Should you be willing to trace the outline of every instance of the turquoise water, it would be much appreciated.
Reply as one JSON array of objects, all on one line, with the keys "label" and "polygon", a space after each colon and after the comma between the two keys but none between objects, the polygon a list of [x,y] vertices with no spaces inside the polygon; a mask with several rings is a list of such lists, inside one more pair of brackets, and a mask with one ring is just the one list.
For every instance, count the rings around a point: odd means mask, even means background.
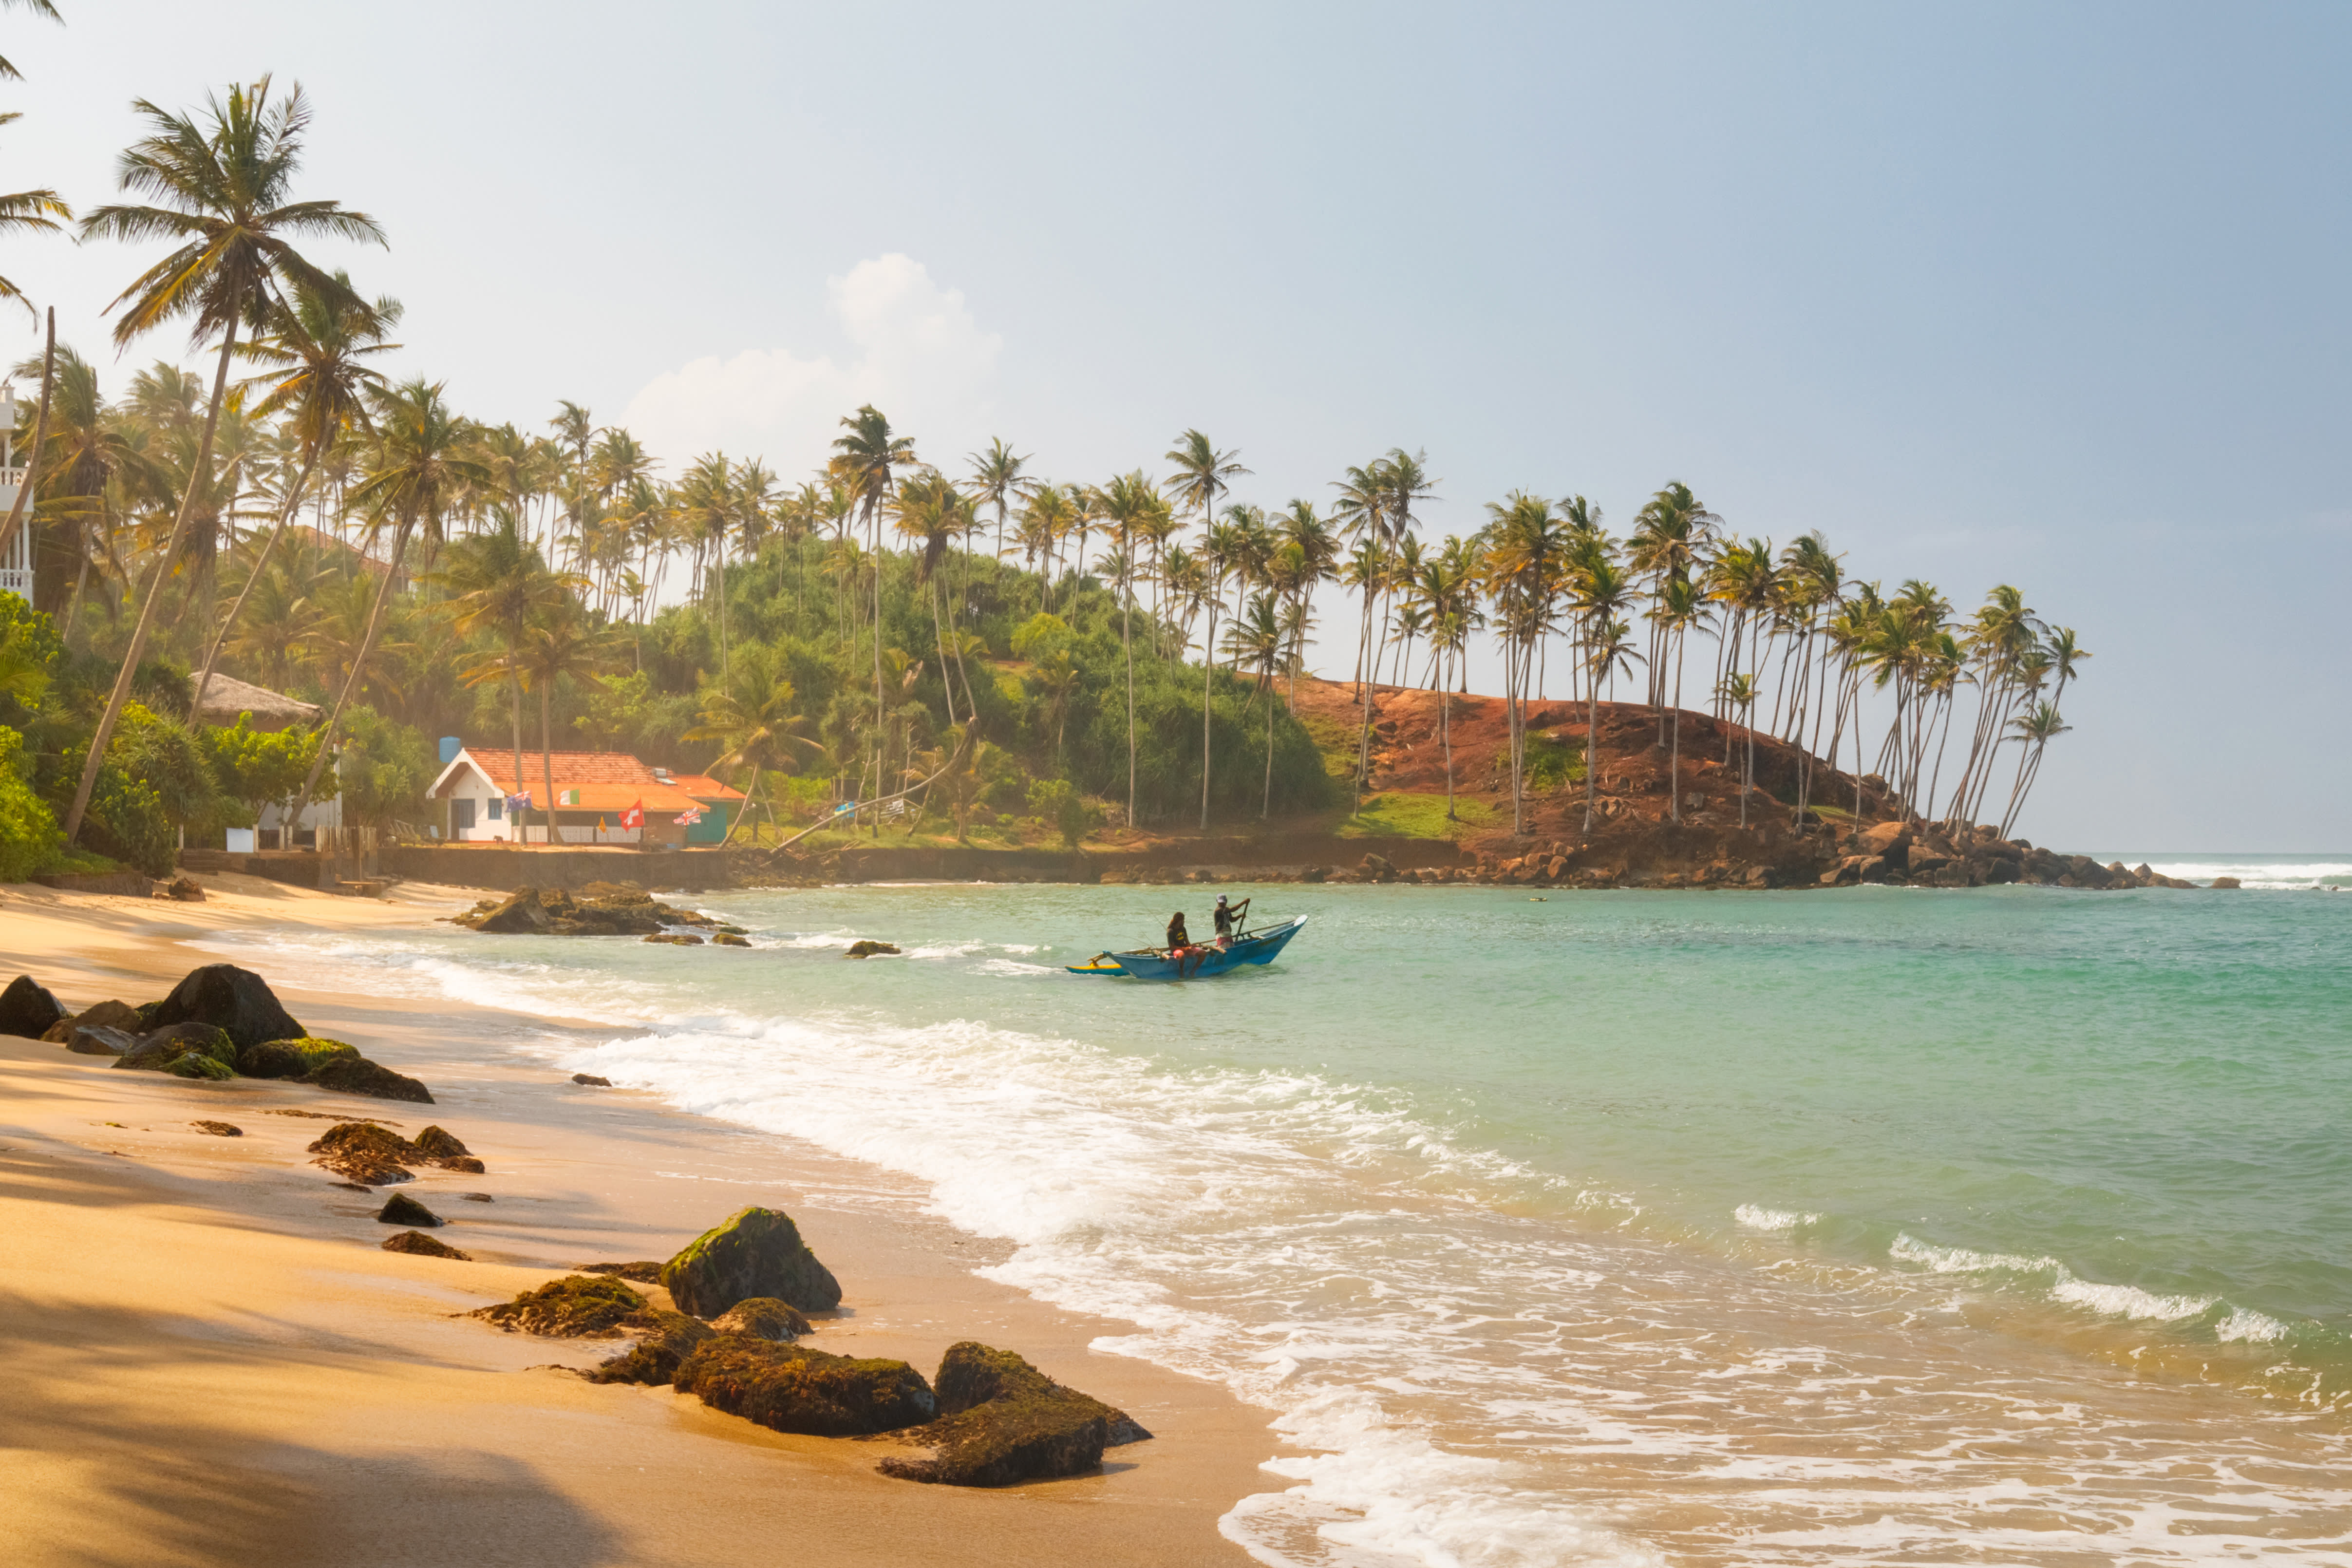
[{"label": "turquoise water", "polygon": [[[1284,961],[1208,983],[1158,986],[1062,973],[1102,947],[1149,942],[1180,903],[1206,926],[1201,889],[903,887],[719,896],[702,901],[753,930],[754,952],[437,933],[362,943],[285,936],[264,965],[332,964],[340,979],[609,1020],[602,1046],[519,1034],[515,1047],[915,1175],[949,1219],[1014,1245],[999,1279],[1137,1325],[1108,1346],[1220,1379],[1276,1414],[1266,1491],[1236,1507],[1226,1531],[1266,1563],[1491,1564],[1584,1562],[2197,1562],[2269,1554],[2352,1563],[2352,898],[2313,892],[1850,889],[1834,894],[1553,893],[1472,889],[1266,888],[1255,913],[1310,918]],[[2279,857],[2288,888],[2352,871],[2346,858]],[[905,958],[844,963],[838,949],[868,935],[908,948]]]}]

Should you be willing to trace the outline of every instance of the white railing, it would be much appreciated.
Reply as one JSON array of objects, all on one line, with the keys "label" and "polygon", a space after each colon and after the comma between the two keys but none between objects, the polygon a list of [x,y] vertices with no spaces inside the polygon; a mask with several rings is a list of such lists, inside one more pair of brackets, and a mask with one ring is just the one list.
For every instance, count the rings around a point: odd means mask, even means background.
[{"label": "white railing", "polygon": [[25,469],[23,466],[0,467],[0,486],[15,487],[24,482]]},{"label": "white railing", "polygon": [[[558,825],[554,830],[558,842],[568,844],[591,844],[635,845],[642,841],[644,831],[640,828],[579,826]],[[528,844],[545,844],[549,842],[547,827],[541,825],[529,825],[519,828],[517,842]]]},{"label": "white railing", "polygon": [[27,570],[10,568],[0,568],[0,591],[10,592],[30,600],[33,590],[33,574]]}]

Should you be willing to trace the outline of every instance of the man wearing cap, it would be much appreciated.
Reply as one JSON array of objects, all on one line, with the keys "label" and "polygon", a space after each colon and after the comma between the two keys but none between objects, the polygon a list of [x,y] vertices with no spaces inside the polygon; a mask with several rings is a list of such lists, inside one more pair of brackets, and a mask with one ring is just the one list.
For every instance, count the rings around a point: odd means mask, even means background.
[{"label": "man wearing cap", "polygon": [[1237,904],[1229,904],[1226,895],[1218,895],[1214,913],[1216,942],[1221,948],[1230,947],[1244,913],[1251,900],[1245,898]]}]

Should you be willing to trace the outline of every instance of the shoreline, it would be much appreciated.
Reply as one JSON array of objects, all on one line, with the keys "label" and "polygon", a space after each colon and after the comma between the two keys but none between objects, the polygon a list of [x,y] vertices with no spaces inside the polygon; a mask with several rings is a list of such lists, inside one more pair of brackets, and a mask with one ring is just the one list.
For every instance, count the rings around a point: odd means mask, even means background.
[{"label": "shoreline", "polygon": [[[1218,1385],[1089,1347],[1133,1325],[1054,1308],[973,1274],[1008,1250],[919,1212],[924,1194],[907,1178],[780,1138],[676,1111],[635,1090],[581,1089],[499,1042],[527,1028],[610,1030],[446,1001],[416,1004],[276,984],[302,1023],[428,1083],[436,1105],[360,1100],[282,1082],[199,1083],[108,1067],[53,1044],[0,1036],[0,1073],[10,1111],[0,1130],[0,1245],[11,1309],[0,1345],[13,1394],[0,1434],[32,1479],[0,1511],[25,1563],[402,1562],[553,1559],[677,1563],[763,1560],[780,1535],[826,1563],[1248,1563],[1217,1523],[1241,1499],[1284,1485],[1256,1468],[1276,1447],[1268,1419]],[[920,1485],[875,1474],[872,1444],[776,1435],[660,1388],[599,1386],[533,1367],[594,1364],[614,1342],[537,1340],[453,1316],[533,1287],[579,1263],[664,1256],[749,1201],[787,1208],[845,1286],[844,1309],[808,1342],[841,1353],[900,1357],[928,1373],[948,1344],[968,1337],[1019,1352],[1055,1377],[1129,1410],[1157,1439],[1108,1455],[1102,1474],[989,1491]],[[210,932],[291,923],[353,931],[409,926],[466,906],[463,890],[407,885],[379,903],[224,875],[199,906],[11,888],[0,904],[0,946],[69,1005],[148,999],[212,956],[189,945]],[[400,1188],[452,1222],[436,1235],[474,1255],[467,1263],[382,1252],[375,1196],[339,1191],[302,1152],[327,1122],[285,1110],[447,1125],[489,1166],[486,1176],[431,1172]],[[240,1126],[242,1138],[208,1137],[187,1125],[201,1117]]]}]

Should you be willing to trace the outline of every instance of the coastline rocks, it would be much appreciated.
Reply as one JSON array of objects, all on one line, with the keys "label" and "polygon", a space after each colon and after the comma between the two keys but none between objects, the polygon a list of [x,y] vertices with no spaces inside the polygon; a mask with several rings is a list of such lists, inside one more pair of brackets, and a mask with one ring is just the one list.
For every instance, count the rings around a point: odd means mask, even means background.
[{"label": "coastline rocks", "polygon": [[2242,889],[2242,883],[2240,879],[2232,877],[2217,877],[2210,881],[2209,888],[2215,889],[2236,890]]},{"label": "coastline rocks", "polygon": [[199,1120],[190,1122],[191,1127],[201,1132],[210,1135],[225,1137],[243,1137],[242,1129],[233,1124],[212,1120]]},{"label": "coastline rocks", "polygon": [[1086,1473],[1099,1468],[1104,1447],[1149,1438],[1151,1435],[1122,1412],[1054,1382],[1016,1354],[965,1341],[950,1348],[941,1363],[935,1389],[940,1418],[903,1436],[902,1440],[932,1450],[928,1456],[886,1458],[877,1468],[886,1475],[935,1484],[988,1487]]},{"label": "coastline rocks", "polygon": [[74,1026],[65,1042],[68,1050],[76,1054],[125,1057],[138,1047],[138,1037],[121,1029],[104,1026]]},{"label": "coastline rocks", "polygon": [[405,1164],[419,1159],[413,1146],[396,1133],[369,1122],[351,1121],[338,1123],[309,1145],[307,1151],[314,1156],[312,1163],[348,1180],[369,1186],[391,1184],[413,1179]]},{"label": "coastline rocks", "polygon": [[439,1227],[446,1222],[415,1199],[404,1194],[394,1194],[375,1216],[379,1223],[409,1226]]},{"label": "coastline rocks", "polygon": [[931,1420],[938,1405],[921,1375],[902,1361],[840,1357],[803,1347],[734,1335],[716,1335],[697,1346],[677,1369],[673,1379],[677,1392],[697,1394],[708,1406],[777,1431],[823,1436],[871,1436]]},{"label": "coastline rocks", "polygon": [[617,935],[653,936],[669,926],[723,927],[710,917],[665,904],[638,889],[600,882],[592,884],[577,897],[566,891],[523,886],[504,899],[483,900],[467,913],[454,917],[454,923],[488,934],[534,934],[582,936]]},{"label": "coastline rocks", "polygon": [[478,1309],[466,1315],[484,1319],[509,1331],[520,1331],[541,1337],[572,1338],[620,1337],[627,1321],[648,1307],[646,1298],[618,1279],[568,1275],[535,1289],[520,1293],[510,1301]]},{"label": "coastline rocks", "polygon": [[689,946],[703,945],[703,938],[688,933],[668,932],[656,932],[643,937],[642,941],[647,943]]},{"label": "coastline rocks", "polygon": [[398,1073],[360,1056],[332,1056],[300,1080],[325,1089],[361,1096],[428,1104],[435,1103],[429,1091],[420,1081]]},{"label": "coastline rocks", "polygon": [[39,1040],[47,1031],[68,1016],[67,1012],[53,994],[26,975],[19,975],[0,992],[0,1032]]},{"label": "coastline rocks", "polygon": [[360,1052],[346,1043],[321,1037],[303,1037],[261,1042],[239,1050],[236,1065],[241,1076],[265,1079],[299,1079],[312,1072],[331,1058],[341,1056],[357,1058]]},{"label": "coastline rocks", "polygon": [[304,1036],[308,1032],[287,1013],[261,976],[234,965],[223,963],[205,966],[189,973],[146,1019],[152,1029],[184,1022],[208,1023],[225,1031],[239,1048],[267,1041]]},{"label": "coastline rocks", "polygon": [[656,1259],[626,1262],[604,1262],[575,1266],[574,1271],[583,1274],[609,1276],[640,1283],[658,1284],[664,1265]]},{"label": "coastline rocks", "polygon": [[716,1317],[749,1298],[775,1298],[803,1311],[829,1311],[838,1305],[842,1292],[836,1278],[810,1252],[791,1217],[780,1211],[756,1206],[744,1208],[691,1243],[664,1266],[660,1280],[681,1310],[703,1318]]},{"label": "coastline rocks", "polygon": [[575,1084],[587,1087],[608,1088],[613,1087],[610,1079],[583,1072],[573,1074],[571,1081]]},{"label": "coastline rocks", "polygon": [[[160,1028],[138,1039],[131,1048],[110,1064],[120,1069],[160,1071],[183,1078],[224,1080],[235,1077],[236,1047],[223,1030],[208,1025],[187,1023]],[[77,1038],[86,1034],[98,1037],[99,1031],[77,1031]],[[101,1037],[100,1043],[111,1045]]]},{"label": "coastline rocks", "polygon": [[715,1332],[712,1327],[685,1314],[649,1305],[624,1325],[639,1332],[638,1343],[623,1354],[607,1360],[585,1374],[589,1382],[600,1384],[625,1383],[656,1386],[672,1383],[680,1363]]},{"label": "coastline rocks", "polygon": [[752,1298],[742,1300],[711,1321],[715,1331],[763,1340],[789,1342],[812,1333],[814,1330],[805,1316],[788,1303],[773,1298]]},{"label": "coastline rocks", "polygon": [[710,940],[713,945],[747,949],[753,946],[745,936],[730,932],[721,931],[713,935]]},{"label": "coastline rocks", "polygon": [[877,955],[899,955],[902,950],[896,945],[883,942],[869,940],[859,940],[845,951],[844,956],[852,959],[863,959]]},{"label": "coastline rocks", "polygon": [[408,1230],[386,1239],[382,1244],[382,1250],[392,1252],[441,1258],[462,1261],[472,1261],[470,1255],[417,1230]]},{"label": "coastline rocks", "polygon": [[145,1032],[146,1027],[141,1009],[117,1000],[109,1000],[94,1004],[80,1013],[62,1018],[41,1035],[43,1040],[57,1043],[69,1043],[74,1030],[82,1027],[104,1027],[124,1032],[134,1036]]}]

